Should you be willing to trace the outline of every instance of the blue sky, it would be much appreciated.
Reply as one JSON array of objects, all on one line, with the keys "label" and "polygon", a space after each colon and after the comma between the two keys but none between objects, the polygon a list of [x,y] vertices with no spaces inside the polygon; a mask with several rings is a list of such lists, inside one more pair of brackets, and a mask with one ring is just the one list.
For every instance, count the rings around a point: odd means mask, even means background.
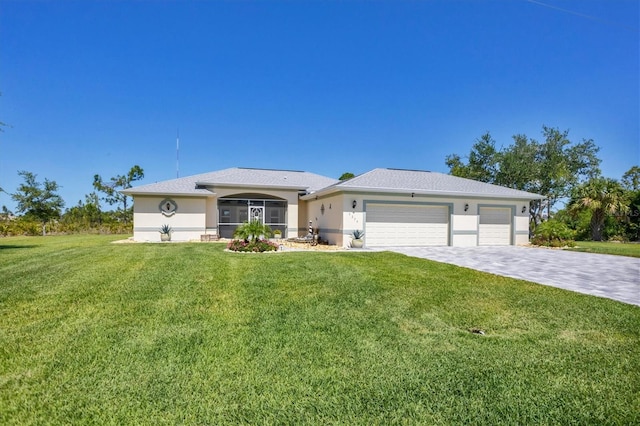
[{"label": "blue sky", "polygon": [[[13,193],[21,181],[16,171],[26,170],[59,183],[68,208],[91,192],[94,173],[106,178],[127,172],[136,163],[145,170],[144,184],[176,177],[176,132],[180,132],[180,177],[235,166],[306,170],[338,178],[345,170],[358,174],[379,166],[448,172],[443,160],[450,153],[467,154],[476,138],[489,130],[500,146],[511,144],[511,136],[519,133],[540,139],[542,125],[570,130],[570,140],[593,139],[601,148],[603,174],[616,178],[639,162],[640,129],[639,46],[640,1],[634,0],[512,0],[276,1],[0,1],[0,120],[10,125],[0,135],[0,187]],[[9,195],[0,192],[0,205],[16,208]]]}]

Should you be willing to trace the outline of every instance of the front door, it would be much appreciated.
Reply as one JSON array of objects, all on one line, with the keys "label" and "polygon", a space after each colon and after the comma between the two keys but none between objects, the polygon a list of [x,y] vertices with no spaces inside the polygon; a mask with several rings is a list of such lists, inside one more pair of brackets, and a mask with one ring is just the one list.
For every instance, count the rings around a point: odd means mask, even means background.
[{"label": "front door", "polygon": [[261,224],[264,224],[264,207],[262,206],[251,206],[249,210],[249,221],[257,221]]}]

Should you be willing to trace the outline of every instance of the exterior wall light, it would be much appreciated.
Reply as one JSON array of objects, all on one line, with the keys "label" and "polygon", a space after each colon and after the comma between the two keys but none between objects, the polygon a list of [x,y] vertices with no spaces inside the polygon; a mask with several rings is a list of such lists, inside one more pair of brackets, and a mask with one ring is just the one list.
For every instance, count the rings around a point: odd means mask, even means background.
[{"label": "exterior wall light", "polygon": [[357,205],[357,200],[353,200],[352,204],[352,208],[353,208],[355,209]]},{"label": "exterior wall light", "polygon": [[467,210],[468,212],[469,206],[469,204],[467,203],[465,203],[464,208],[465,213]]},{"label": "exterior wall light", "polygon": [[523,212],[521,213],[525,213],[527,209],[526,205],[524,206],[523,206],[521,211]]}]

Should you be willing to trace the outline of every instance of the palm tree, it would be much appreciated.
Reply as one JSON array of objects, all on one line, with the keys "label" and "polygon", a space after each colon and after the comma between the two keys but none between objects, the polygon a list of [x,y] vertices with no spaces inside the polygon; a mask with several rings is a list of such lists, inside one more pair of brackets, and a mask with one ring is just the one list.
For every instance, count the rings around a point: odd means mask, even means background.
[{"label": "palm tree", "polygon": [[605,221],[608,215],[612,215],[626,213],[628,209],[625,198],[625,192],[619,182],[613,179],[600,177],[591,179],[576,188],[574,194],[569,210],[575,214],[585,210],[590,211],[591,215],[590,227],[593,241],[602,241],[604,227]]},{"label": "palm tree", "polygon": [[245,222],[237,228],[234,233],[234,237],[242,239],[248,242],[255,242],[261,237],[267,237],[271,236],[272,232],[270,227],[261,223],[261,222],[257,220],[253,220],[250,222]]}]

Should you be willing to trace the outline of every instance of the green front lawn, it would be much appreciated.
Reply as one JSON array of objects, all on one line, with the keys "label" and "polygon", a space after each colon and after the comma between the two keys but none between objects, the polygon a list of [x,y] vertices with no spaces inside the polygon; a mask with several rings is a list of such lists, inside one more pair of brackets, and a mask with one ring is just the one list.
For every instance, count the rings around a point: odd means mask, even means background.
[{"label": "green front lawn", "polygon": [[606,242],[584,241],[577,241],[575,247],[566,249],[568,250],[586,252],[635,257],[640,257],[640,243],[628,243]]},{"label": "green front lawn", "polygon": [[[116,236],[0,238],[0,424],[390,424],[639,424],[640,416],[640,307],[392,253],[288,253],[254,254],[226,253],[222,244],[109,244]],[[485,330],[485,335],[470,333],[473,328]]]}]

